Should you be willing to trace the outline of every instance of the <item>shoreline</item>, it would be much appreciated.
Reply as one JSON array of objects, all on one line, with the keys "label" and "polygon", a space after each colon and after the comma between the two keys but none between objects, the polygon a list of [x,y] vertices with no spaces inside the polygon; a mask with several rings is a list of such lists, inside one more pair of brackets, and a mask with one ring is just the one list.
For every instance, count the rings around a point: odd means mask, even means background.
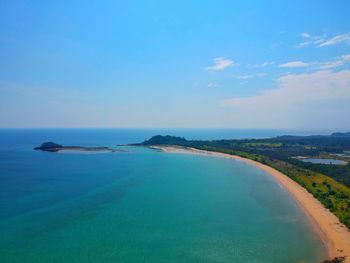
[{"label": "shoreline", "polygon": [[223,153],[206,151],[193,148],[188,148],[172,146],[152,146],[149,148],[160,150],[164,152],[171,153],[199,154],[201,155],[222,157],[242,161],[264,171],[275,179],[291,196],[309,219],[311,225],[319,236],[325,247],[326,248],[327,256],[330,260],[336,257],[346,257],[344,263],[350,263],[350,231],[346,226],[342,224],[336,216],[327,209],[303,187],[293,180],[279,171],[269,166],[250,159],[244,158],[239,156],[231,155]]}]

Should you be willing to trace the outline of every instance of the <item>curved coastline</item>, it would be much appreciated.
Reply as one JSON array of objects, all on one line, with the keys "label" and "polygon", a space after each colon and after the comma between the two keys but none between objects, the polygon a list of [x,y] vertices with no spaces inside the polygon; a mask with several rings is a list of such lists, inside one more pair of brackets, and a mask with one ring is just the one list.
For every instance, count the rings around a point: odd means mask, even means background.
[{"label": "curved coastline", "polygon": [[242,161],[261,169],[274,177],[279,184],[290,194],[309,219],[311,224],[325,245],[328,257],[330,259],[337,257],[345,257],[345,263],[350,263],[350,230],[340,222],[338,218],[327,209],[304,188],[287,176],[275,169],[271,167],[253,160],[237,156],[222,153],[206,151],[193,148],[187,148],[172,146],[152,146],[151,148],[162,150],[162,151],[172,153],[178,153],[197,154],[229,158]]}]

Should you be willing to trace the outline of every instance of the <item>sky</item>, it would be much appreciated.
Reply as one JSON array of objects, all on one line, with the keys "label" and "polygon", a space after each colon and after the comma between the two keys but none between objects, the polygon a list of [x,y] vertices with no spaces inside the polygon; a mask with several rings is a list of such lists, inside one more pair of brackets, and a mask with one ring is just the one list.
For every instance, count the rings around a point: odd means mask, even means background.
[{"label": "sky", "polygon": [[186,0],[168,1],[32,1],[0,0],[0,128],[172,128],[245,128],[334,130],[345,131],[350,129],[350,2],[338,0],[252,1],[190,1]]}]

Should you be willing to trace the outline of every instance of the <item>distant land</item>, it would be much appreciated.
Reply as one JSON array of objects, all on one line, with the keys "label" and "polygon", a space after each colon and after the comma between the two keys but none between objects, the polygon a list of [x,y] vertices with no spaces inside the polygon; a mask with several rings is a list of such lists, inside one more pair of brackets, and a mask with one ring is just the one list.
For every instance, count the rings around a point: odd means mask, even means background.
[{"label": "distant land", "polygon": [[[350,237],[350,220],[350,132],[345,133],[335,133],[328,135],[294,136],[288,135],[262,139],[206,140],[187,140],[182,137],[157,135],[141,143],[137,143],[133,145],[153,147],[167,151],[190,151],[195,152],[199,151],[210,152],[232,156],[236,156],[253,161],[272,168],[282,173],[303,187],[327,209],[335,215],[348,229],[344,233],[344,229],[339,228],[338,223],[332,223],[335,230],[334,233],[341,231],[345,237],[341,245],[350,251],[349,235]],[[334,254],[338,256],[326,262],[348,262],[349,252],[342,249],[333,249]],[[342,253],[348,258],[341,258]]]},{"label": "distant land", "polygon": [[[211,150],[227,151],[228,150],[241,154],[250,154],[256,158],[259,155],[262,160],[267,158],[287,162],[304,169],[309,169],[326,175],[350,187],[350,132],[344,133],[334,133],[330,135],[294,136],[289,135],[260,139],[243,139],[221,140],[187,140],[182,137],[156,135],[150,139],[136,145],[174,145]],[[306,162],[304,160],[310,158],[337,160],[346,165],[331,165]]]},{"label": "distant land", "polygon": [[[272,175],[293,195],[296,200],[313,219],[315,223],[326,238],[326,244],[330,259],[323,262],[349,262],[350,250],[350,148],[350,132],[336,133],[328,135],[321,135],[299,136],[285,135],[276,137],[259,139],[235,139],[213,140],[188,140],[184,137],[155,135],[145,142],[130,144],[134,146],[143,146],[169,152],[186,152],[198,154],[210,154],[244,160],[266,171]],[[104,152],[113,152],[118,150],[103,146],[96,147],[74,146],[65,146],[52,142],[45,142],[40,146],[33,149],[50,152],[69,151]],[[305,193],[299,192],[302,188]],[[304,195],[308,192],[310,196]]]},{"label": "distant land", "polygon": [[50,152],[69,151],[77,151],[96,152],[115,152],[116,150],[111,148],[102,146],[103,147],[95,147],[75,146],[65,146],[52,142],[46,142],[42,144],[41,145],[41,146],[33,148],[35,149],[33,150],[38,150]]}]

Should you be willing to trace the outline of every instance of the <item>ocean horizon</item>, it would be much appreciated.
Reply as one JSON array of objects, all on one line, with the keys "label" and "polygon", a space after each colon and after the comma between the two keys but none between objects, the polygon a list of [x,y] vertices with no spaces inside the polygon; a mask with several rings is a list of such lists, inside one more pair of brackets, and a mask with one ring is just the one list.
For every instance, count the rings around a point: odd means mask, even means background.
[{"label": "ocean horizon", "polygon": [[110,263],[350,263],[350,123],[345,116],[350,116],[350,1],[180,1],[48,1],[2,0],[0,6],[0,263],[95,262]]},{"label": "ocean horizon", "polygon": [[[287,262],[319,262],[325,258],[325,248],[306,216],[287,192],[267,173],[243,162],[223,158],[185,154],[169,154],[142,147],[116,146],[122,144],[137,143],[157,134],[183,136],[190,139],[257,138],[284,135],[285,131],[268,130],[194,129],[46,129],[0,129],[0,136],[0,262],[7,262]],[[32,149],[47,140],[66,145],[93,146],[106,146],[123,149],[123,152],[91,154],[83,153],[68,154],[36,151]],[[301,132],[292,135],[308,135]]]}]

